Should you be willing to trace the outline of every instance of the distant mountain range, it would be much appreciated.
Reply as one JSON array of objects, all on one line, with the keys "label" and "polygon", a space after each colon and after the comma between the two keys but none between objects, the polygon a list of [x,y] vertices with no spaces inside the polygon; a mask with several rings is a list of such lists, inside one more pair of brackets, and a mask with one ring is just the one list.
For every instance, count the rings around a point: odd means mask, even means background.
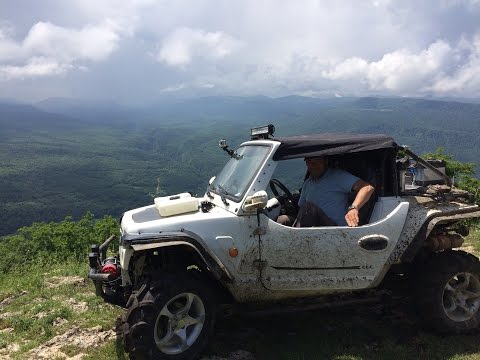
[{"label": "distant mountain range", "polygon": [[97,217],[106,214],[119,215],[125,210],[151,202],[153,197],[187,190],[202,193],[210,176],[215,175],[226,161],[225,155],[218,150],[217,139],[226,138],[233,147],[248,139],[250,127],[271,123],[277,127],[276,136],[328,132],[384,133],[392,135],[399,144],[406,144],[416,153],[432,152],[440,147],[460,161],[477,162],[480,157],[480,103],[402,98],[341,98],[321,99],[297,96],[279,98],[257,97],[209,97],[193,99],[171,99],[143,108],[125,107],[115,103],[89,102],[57,98],[30,105],[0,99],[0,235],[14,232],[19,227],[37,221],[58,220],[69,214],[77,218],[90,209]]}]

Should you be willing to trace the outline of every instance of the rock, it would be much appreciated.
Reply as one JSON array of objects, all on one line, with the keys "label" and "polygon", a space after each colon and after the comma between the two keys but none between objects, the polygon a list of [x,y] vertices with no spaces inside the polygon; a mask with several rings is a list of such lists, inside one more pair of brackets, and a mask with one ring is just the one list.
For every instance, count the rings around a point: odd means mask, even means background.
[{"label": "rock", "polygon": [[20,346],[19,345],[15,343],[10,343],[12,344],[8,344],[5,348],[0,349],[0,360],[3,360],[10,359],[9,353],[10,354],[11,354],[19,350],[20,348]]},{"label": "rock", "polygon": [[15,294],[4,299],[0,302],[0,310],[3,310],[4,307],[9,305],[10,304],[15,300],[20,297],[25,295],[29,293],[26,291],[21,291],[20,293],[16,294]]},{"label": "rock", "polygon": [[75,312],[80,313],[86,312],[88,309],[88,307],[87,302],[79,301],[76,300],[72,298],[68,298],[70,299],[65,300],[65,303],[69,305]]},{"label": "rock", "polygon": [[18,315],[22,313],[18,311],[16,312],[5,312],[0,314],[0,320],[4,320]]},{"label": "rock", "polygon": [[97,326],[89,329],[80,329],[77,325],[67,331],[63,334],[54,337],[36,348],[28,352],[29,358],[42,359],[48,359],[53,358],[73,360],[79,360],[85,355],[81,354],[77,354],[73,357],[69,357],[64,353],[62,352],[62,348],[67,345],[73,346],[81,349],[85,349],[99,346],[105,342],[115,337],[115,333],[113,329],[103,331],[101,326]]},{"label": "rock", "polygon": [[45,281],[46,286],[50,288],[56,288],[63,285],[71,285],[71,284],[80,286],[84,286],[85,284],[85,280],[83,277],[77,276],[69,276],[63,277],[55,276]]}]

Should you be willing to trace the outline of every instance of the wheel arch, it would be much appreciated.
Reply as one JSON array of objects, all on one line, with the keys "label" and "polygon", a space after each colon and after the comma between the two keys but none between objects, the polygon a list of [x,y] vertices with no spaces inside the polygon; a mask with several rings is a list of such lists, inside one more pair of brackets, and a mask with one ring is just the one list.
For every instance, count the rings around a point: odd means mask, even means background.
[{"label": "wheel arch", "polygon": [[133,255],[144,253],[151,253],[155,251],[161,251],[174,254],[180,256],[185,255],[185,258],[190,259],[194,257],[200,261],[200,265],[208,271],[214,279],[224,284],[233,281],[233,276],[220,260],[213,252],[209,250],[206,244],[201,237],[194,233],[185,231],[179,232],[166,232],[158,235],[127,240],[122,240],[122,246],[133,249]]},{"label": "wheel arch", "polygon": [[427,239],[434,229],[440,226],[446,226],[451,225],[463,220],[476,218],[480,218],[480,209],[478,208],[459,209],[448,211],[437,212],[428,216],[426,220],[417,232],[408,246],[402,254],[400,263],[409,263],[415,260],[417,256],[426,243]]}]

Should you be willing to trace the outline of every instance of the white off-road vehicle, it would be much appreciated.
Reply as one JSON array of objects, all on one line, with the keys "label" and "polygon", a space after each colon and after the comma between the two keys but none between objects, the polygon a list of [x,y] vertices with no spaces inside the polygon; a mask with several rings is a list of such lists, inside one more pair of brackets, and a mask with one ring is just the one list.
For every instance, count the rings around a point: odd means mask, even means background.
[{"label": "white off-road vehicle", "polygon": [[[224,303],[247,304],[277,304],[284,301],[367,291],[383,286],[388,279],[399,278],[410,279],[412,297],[421,317],[435,330],[458,333],[470,331],[480,325],[480,264],[476,256],[452,248],[461,247],[466,231],[462,221],[480,217],[480,208],[469,201],[469,194],[454,188],[441,168],[420,158],[385,135],[325,134],[273,138],[274,126],[251,129],[251,139],[234,151],[221,141],[220,146],[231,156],[224,168],[210,181],[205,195],[200,198],[184,193],[155,199],[154,204],[125,212],[121,224],[118,256],[106,257],[107,249],[113,238],[109,238],[100,246],[92,246],[89,277],[94,281],[98,294],[111,301],[126,302],[126,312],[116,326],[130,358],[177,359],[192,359],[199,356],[213,331],[217,306]],[[273,176],[277,165],[308,156],[329,155],[331,166],[344,169],[373,185],[376,192],[360,210],[361,222],[359,227],[334,226],[326,227],[288,227],[275,222],[279,213],[296,215],[298,192],[292,192]],[[409,161],[398,161],[399,153],[409,156]],[[305,173],[304,163],[297,163]]]}]

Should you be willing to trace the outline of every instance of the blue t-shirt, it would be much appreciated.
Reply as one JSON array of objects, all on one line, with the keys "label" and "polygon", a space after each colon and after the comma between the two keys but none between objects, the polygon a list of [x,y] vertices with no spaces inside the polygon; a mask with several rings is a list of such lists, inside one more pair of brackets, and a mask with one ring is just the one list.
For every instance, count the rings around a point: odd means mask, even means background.
[{"label": "blue t-shirt", "polygon": [[303,206],[306,202],[310,202],[322,209],[327,216],[340,226],[346,226],[345,215],[348,200],[348,196],[351,191],[354,184],[359,178],[341,169],[331,169],[329,168],[320,179],[315,180],[308,178],[303,185],[298,205]]}]

